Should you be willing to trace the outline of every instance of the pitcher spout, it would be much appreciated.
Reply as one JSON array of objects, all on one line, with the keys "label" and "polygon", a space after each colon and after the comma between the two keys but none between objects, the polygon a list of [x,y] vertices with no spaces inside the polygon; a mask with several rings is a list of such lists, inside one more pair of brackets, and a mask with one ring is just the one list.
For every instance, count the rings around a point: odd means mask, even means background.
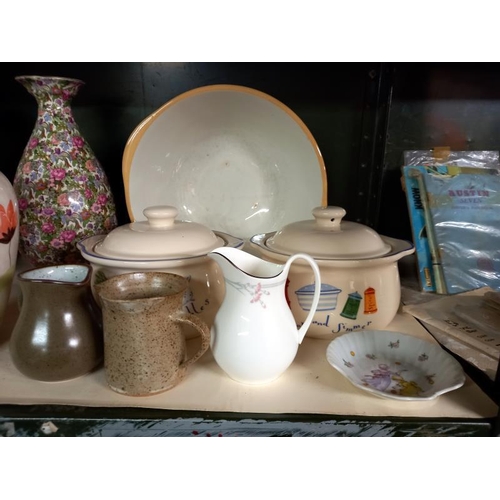
[{"label": "pitcher spout", "polygon": [[208,253],[208,257],[214,260],[220,266],[225,277],[233,276],[229,279],[239,276],[246,275],[250,278],[260,279],[258,280],[277,278],[283,271],[285,266],[268,262],[245,251],[229,247],[219,247]]}]

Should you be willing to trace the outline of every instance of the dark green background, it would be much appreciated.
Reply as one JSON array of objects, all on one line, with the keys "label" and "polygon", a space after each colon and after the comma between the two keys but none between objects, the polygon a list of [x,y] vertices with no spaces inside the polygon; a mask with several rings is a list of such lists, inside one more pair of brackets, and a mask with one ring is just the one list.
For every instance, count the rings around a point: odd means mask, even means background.
[{"label": "dark green background", "polygon": [[87,82],[73,102],[75,117],[82,133],[96,154],[108,175],[117,204],[120,224],[128,222],[121,173],[122,154],[129,135],[144,118],[173,97],[199,86],[222,83],[245,85],[270,94],[294,110],[308,127],[317,141],[327,167],[329,204],[343,206],[347,211],[346,219],[359,221],[374,227],[384,235],[411,239],[407,209],[399,177],[403,150],[408,149],[429,149],[436,146],[449,146],[454,149],[500,149],[500,64],[454,63],[397,64],[389,63],[153,63],[131,62],[127,63],[3,63],[0,75],[0,120],[3,125],[1,170],[12,180],[24,147],[34,125],[36,114],[36,101],[13,77],[23,74],[53,75],[79,78]]}]

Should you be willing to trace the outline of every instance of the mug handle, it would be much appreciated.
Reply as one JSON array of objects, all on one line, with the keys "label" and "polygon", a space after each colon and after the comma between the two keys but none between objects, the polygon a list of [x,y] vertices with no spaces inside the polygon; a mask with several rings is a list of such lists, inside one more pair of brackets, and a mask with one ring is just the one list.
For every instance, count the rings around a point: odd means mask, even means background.
[{"label": "mug handle", "polygon": [[292,262],[297,259],[302,259],[307,261],[313,271],[315,280],[315,289],[312,304],[309,312],[304,322],[298,331],[298,343],[301,344],[314,317],[319,302],[321,290],[321,278],[319,268],[317,264],[313,258],[306,254],[298,253],[288,259],[283,269],[285,276],[287,276]]},{"label": "mug handle", "polygon": [[206,324],[199,318],[193,314],[182,311],[179,311],[171,317],[176,322],[188,324],[197,330],[201,336],[201,345],[198,351],[192,356],[181,364],[179,368],[185,368],[187,367],[201,357],[208,349],[210,345],[210,330]]}]

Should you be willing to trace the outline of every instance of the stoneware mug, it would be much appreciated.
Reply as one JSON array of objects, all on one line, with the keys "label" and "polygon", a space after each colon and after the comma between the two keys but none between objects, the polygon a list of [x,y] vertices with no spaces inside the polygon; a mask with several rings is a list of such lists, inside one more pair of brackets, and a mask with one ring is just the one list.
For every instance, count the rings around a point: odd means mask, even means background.
[{"label": "stoneware mug", "polygon": [[55,265],[20,272],[17,277],[21,293],[19,297],[20,312],[9,343],[11,356],[14,364],[20,372],[32,379],[49,382],[69,380],[90,372],[102,361],[103,351],[101,320],[101,314],[92,296],[90,285],[91,277],[91,268],[86,265]]},{"label": "stoneware mug", "polygon": [[[95,286],[102,305],[104,342],[104,363],[107,382],[111,389],[119,393],[131,396],[148,396],[163,392],[175,386],[184,378],[187,368],[208,350],[210,342],[210,331],[207,325],[197,317],[182,310],[184,294],[188,286],[188,279],[175,274],[162,272],[147,271],[117,275]],[[196,353],[188,359],[183,324],[195,328],[201,334],[201,345]]]}]

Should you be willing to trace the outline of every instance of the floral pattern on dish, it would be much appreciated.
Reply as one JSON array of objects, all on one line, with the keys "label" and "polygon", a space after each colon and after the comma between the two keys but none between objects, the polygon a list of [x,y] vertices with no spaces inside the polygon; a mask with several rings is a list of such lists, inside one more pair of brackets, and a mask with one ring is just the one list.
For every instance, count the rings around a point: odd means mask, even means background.
[{"label": "floral pattern on dish", "polygon": [[466,380],[460,363],[437,344],[406,334],[381,330],[372,330],[346,333],[332,341],[327,347],[327,361],[357,387],[380,397],[411,401],[431,400],[442,394],[461,387]]},{"label": "floral pattern on dish", "polygon": [[372,370],[370,374],[367,374],[362,377],[362,381],[368,386],[380,391],[403,396],[417,396],[424,392],[417,382],[413,380],[406,380],[401,372],[407,371],[404,369],[400,369],[396,371],[391,370],[388,364],[379,364],[377,368]]}]

